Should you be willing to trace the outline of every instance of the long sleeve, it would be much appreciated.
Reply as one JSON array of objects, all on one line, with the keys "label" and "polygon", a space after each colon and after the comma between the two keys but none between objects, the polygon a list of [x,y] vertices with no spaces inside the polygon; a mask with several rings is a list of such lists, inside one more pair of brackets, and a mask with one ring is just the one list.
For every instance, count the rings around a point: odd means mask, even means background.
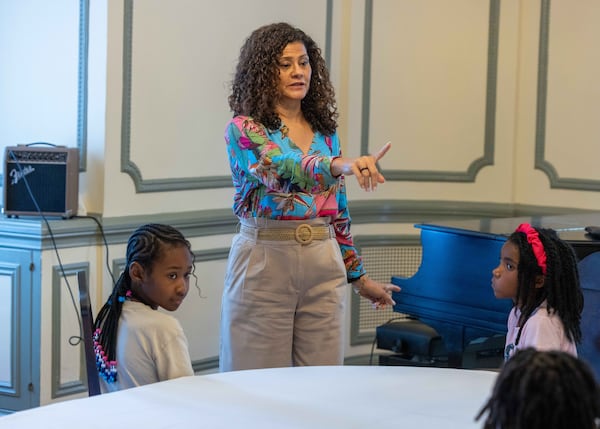
[{"label": "long sleeve", "polygon": [[362,261],[354,245],[350,229],[351,221],[348,206],[344,176],[336,177],[331,174],[331,164],[335,158],[342,156],[338,135],[324,136],[319,133],[315,133],[310,150],[305,154],[288,138],[283,130],[268,130],[248,116],[236,116],[226,126],[225,136],[233,183],[235,189],[233,211],[239,218],[262,217],[279,220],[299,220],[320,217],[329,217],[336,231],[336,235],[346,267],[349,280],[353,280],[365,273]]}]

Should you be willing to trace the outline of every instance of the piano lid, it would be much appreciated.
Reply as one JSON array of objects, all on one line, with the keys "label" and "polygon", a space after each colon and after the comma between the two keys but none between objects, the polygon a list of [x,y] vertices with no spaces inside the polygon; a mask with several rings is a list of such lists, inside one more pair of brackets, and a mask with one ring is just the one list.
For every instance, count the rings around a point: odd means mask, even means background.
[{"label": "piano lid", "polygon": [[483,218],[479,219],[446,221],[431,223],[419,223],[414,226],[423,229],[428,229],[449,231],[456,230],[463,234],[479,236],[482,235],[489,237],[507,237],[517,228],[520,223],[530,223],[533,227],[551,228],[555,230],[562,239],[572,243],[577,242],[587,243],[596,241],[585,234],[585,226],[600,226],[600,212],[591,212],[568,215],[538,216],[530,216],[506,218]]},{"label": "piano lid", "polygon": [[505,218],[487,218],[466,220],[444,221],[433,223],[419,223],[414,226],[426,230],[433,230],[458,233],[470,236],[476,236],[504,240],[522,223],[528,223],[535,227],[550,228],[555,230],[560,238],[570,243],[573,247],[579,259],[582,259],[589,254],[597,251],[600,241],[592,239],[585,231],[585,226],[600,226],[600,212],[590,212],[577,214],[545,216],[533,216]]}]

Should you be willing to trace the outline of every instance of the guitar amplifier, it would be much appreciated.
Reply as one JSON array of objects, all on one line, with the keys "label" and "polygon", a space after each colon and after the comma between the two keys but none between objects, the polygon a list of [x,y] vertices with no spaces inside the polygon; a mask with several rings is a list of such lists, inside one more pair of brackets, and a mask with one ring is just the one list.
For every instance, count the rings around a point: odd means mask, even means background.
[{"label": "guitar amplifier", "polygon": [[35,216],[39,215],[69,218],[77,214],[78,204],[79,148],[68,148],[64,146],[36,147],[29,145],[19,145],[5,148],[3,183],[3,213],[8,216]]}]

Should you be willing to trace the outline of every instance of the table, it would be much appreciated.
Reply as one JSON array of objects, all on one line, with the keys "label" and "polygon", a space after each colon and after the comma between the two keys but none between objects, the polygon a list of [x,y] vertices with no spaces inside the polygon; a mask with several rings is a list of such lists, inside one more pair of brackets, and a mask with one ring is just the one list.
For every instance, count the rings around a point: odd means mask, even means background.
[{"label": "table", "polygon": [[0,417],[0,429],[29,429],[37,427],[63,429],[128,428],[160,429],[175,428],[256,428],[299,429],[338,428],[342,429],[431,428],[481,428],[481,423],[474,422],[474,417],[490,394],[497,373],[490,371],[441,368],[393,366],[318,366],[251,370],[186,377],[117,392],[52,404]]}]

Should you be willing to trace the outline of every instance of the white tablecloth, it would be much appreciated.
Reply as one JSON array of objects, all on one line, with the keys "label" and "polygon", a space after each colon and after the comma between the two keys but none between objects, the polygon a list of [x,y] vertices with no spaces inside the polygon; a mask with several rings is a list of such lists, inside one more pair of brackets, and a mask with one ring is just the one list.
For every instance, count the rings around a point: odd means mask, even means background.
[{"label": "white tablecloth", "polygon": [[481,428],[481,423],[474,422],[474,417],[489,395],[496,376],[494,372],[456,369],[382,366],[323,366],[254,370],[187,377],[118,392],[53,404],[0,417],[0,429],[61,428],[93,429],[140,428],[144,429],[199,428],[261,428],[296,429],[335,428],[346,429],[425,428]]}]

